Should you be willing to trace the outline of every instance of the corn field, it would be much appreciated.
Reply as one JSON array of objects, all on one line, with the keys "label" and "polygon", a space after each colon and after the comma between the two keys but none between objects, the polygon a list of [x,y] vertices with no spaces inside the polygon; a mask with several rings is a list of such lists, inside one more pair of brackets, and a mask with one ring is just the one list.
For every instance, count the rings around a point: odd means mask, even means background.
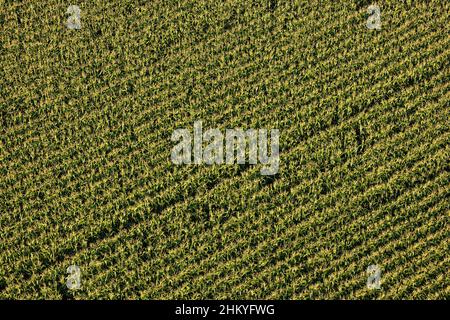
[{"label": "corn field", "polygon": [[[58,0],[30,1],[1,0],[0,4],[0,138],[0,299],[450,299],[450,94],[450,2],[445,0],[413,1],[379,1],[381,26],[369,29],[371,1],[229,0],[62,1]],[[191,129],[199,119],[205,128],[229,129],[274,128],[279,130],[279,169],[275,175],[260,175],[261,164],[175,164],[171,162],[172,133],[179,128]],[[379,269],[379,288],[368,288],[369,265]],[[72,270],[77,270],[77,288],[68,285]]]}]

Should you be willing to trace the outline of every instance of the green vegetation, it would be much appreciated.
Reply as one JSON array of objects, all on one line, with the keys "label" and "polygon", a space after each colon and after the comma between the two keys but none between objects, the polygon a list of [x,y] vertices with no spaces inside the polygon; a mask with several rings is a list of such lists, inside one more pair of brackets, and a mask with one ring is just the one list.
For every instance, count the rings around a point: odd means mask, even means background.
[{"label": "green vegetation", "polygon": [[[106,1],[2,1],[0,5],[0,246],[0,299],[73,299],[114,298],[139,299],[271,298],[286,299],[441,299],[450,297],[449,265],[450,159],[450,43],[450,1],[380,1],[382,30],[369,30],[366,26],[368,1],[197,0]],[[208,128],[274,128],[280,130],[280,168],[275,176],[261,176],[261,165],[174,165],[170,160],[172,132],[178,128],[191,128],[198,119]],[[72,264],[81,268],[81,289],[71,291],[66,287],[67,269]],[[69,4],[81,7],[81,29],[69,30],[65,25]],[[377,264],[381,269],[381,290],[368,290],[366,268]]]}]

